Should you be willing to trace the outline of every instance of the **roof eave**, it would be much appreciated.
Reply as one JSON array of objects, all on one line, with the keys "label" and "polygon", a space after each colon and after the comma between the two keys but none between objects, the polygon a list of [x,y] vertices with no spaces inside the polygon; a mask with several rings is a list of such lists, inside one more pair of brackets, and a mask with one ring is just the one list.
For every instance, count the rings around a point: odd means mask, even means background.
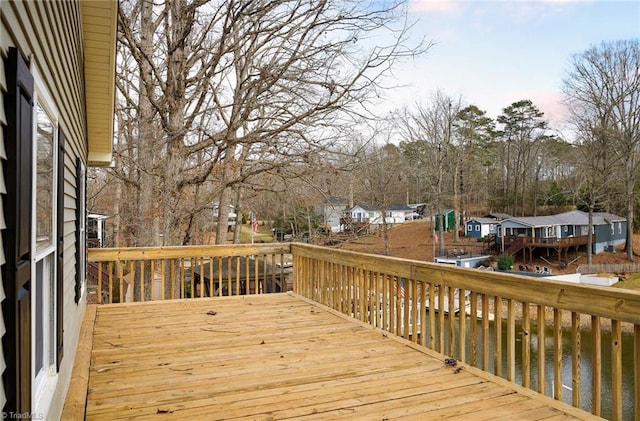
[{"label": "roof eave", "polygon": [[112,164],[113,154],[115,85],[116,38],[118,2],[114,0],[96,0],[89,2],[80,2],[81,6],[84,50],[85,92],[88,145],[88,166],[108,166]]}]

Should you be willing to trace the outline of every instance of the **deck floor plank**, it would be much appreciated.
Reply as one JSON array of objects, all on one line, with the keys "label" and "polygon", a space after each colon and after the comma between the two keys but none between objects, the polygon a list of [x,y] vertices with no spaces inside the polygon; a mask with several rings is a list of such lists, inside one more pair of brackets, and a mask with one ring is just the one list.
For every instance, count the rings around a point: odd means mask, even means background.
[{"label": "deck floor plank", "polygon": [[[271,294],[238,297],[98,306],[93,325],[93,338],[86,394],[86,420],[227,419],[323,419],[491,419],[499,417],[523,419],[594,419],[590,415],[470,367],[458,372],[443,363],[444,356],[346,317],[294,294]],[[77,402],[83,397],[75,395],[66,399]]]}]

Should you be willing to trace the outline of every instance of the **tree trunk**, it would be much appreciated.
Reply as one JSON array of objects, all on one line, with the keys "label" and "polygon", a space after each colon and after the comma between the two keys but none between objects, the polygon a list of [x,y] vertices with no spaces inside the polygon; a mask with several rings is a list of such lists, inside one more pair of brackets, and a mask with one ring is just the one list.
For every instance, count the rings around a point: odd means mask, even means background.
[{"label": "tree trunk", "polygon": [[593,236],[592,237],[593,227],[593,214],[594,208],[593,201],[589,204],[588,215],[588,232],[587,255],[587,264],[590,265],[592,264]]},{"label": "tree trunk", "polygon": [[386,256],[390,256],[390,248],[388,231],[388,227],[386,219],[386,215],[387,215],[386,209],[382,209],[381,211],[382,219],[383,235],[384,245],[385,254]]}]

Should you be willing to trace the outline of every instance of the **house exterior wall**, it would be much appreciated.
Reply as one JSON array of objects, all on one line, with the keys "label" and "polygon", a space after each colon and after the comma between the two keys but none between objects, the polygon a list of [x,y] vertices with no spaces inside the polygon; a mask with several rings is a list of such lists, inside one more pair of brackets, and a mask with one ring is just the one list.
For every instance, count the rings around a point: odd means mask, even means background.
[{"label": "house exterior wall", "polygon": [[593,252],[597,254],[606,251],[609,246],[617,246],[623,244],[626,240],[626,232],[627,224],[625,220],[620,222],[612,222],[614,223],[596,225],[594,229],[596,241],[593,245]]},{"label": "house exterior wall", "polygon": [[[2,17],[0,27],[0,54],[5,58],[9,47],[16,47],[24,57],[28,58],[31,72],[36,74],[41,85],[58,113],[55,117],[58,130],[64,131],[66,141],[65,155],[62,163],[64,176],[63,191],[58,192],[57,199],[64,204],[63,238],[63,299],[64,317],[63,321],[64,349],[50,408],[45,408],[44,419],[59,419],[69,382],[86,302],[85,296],[76,304],[75,300],[76,252],[76,166],[77,158],[86,163],[87,159],[87,132],[85,110],[85,84],[83,67],[81,3],[75,1],[53,2],[2,1],[1,9]],[[4,384],[0,396],[4,406],[4,388],[9,386]],[[4,72],[0,72],[0,86],[4,81]],[[0,137],[0,152],[5,149]],[[4,213],[0,213],[0,229],[2,220]],[[0,264],[5,261],[0,254]],[[39,403],[32,400],[34,407]],[[3,181],[0,177],[0,188]]]},{"label": "house exterior wall", "polygon": [[340,221],[343,216],[345,208],[345,205],[338,205],[324,204],[322,207],[322,214],[324,219],[324,223],[331,228],[332,232],[336,232],[340,230]]},{"label": "house exterior wall", "polygon": [[473,220],[465,222],[465,234],[467,237],[478,238],[482,237],[482,225],[480,222]]},{"label": "house exterior wall", "polygon": [[356,206],[350,210],[351,218],[352,216],[353,221],[360,222],[372,222],[377,219],[380,219],[380,211],[376,210],[372,210],[366,209],[360,206]]},{"label": "house exterior wall", "polygon": [[[2,127],[6,126],[6,121],[4,109],[4,101],[0,99],[0,194],[2,196],[6,195],[6,190],[4,178],[4,162],[7,158],[5,150],[3,131]],[[0,308],[0,408],[4,408],[6,401],[6,396],[4,387],[1,377],[6,367],[1,339],[5,332],[5,326],[3,314]],[[2,242],[2,231],[6,229],[3,206],[3,200],[0,196],[0,267],[5,264],[4,246]],[[3,44],[0,48],[0,97],[1,99],[6,91],[6,82],[4,68],[4,63],[5,55]],[[2,273],[0,270],[0,307],[5,299],[4,284],[2,277]],[[4,39],[5,33],[4,25],[0,18],[0,39]]]},{"label": "house exterior wall", "polygon": [[[455,225],[455,211],[444,211],[444,217],[445,215],[443,229],[445,231],[450,231],[454,229]],[[440,230],[441,217],[440,214],[435,214],[435,230],[438,231]]]}]

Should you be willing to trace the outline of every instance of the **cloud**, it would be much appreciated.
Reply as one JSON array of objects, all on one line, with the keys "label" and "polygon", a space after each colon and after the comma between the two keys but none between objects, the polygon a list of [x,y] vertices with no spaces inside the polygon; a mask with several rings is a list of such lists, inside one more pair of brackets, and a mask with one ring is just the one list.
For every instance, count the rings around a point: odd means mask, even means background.
[{"label": "cloud", "polygon": [[453,0],[411,0],[409,4],[409,11],[418,13],[422,12],[448,12],[453,11],[458,9],[459,4]]}]

